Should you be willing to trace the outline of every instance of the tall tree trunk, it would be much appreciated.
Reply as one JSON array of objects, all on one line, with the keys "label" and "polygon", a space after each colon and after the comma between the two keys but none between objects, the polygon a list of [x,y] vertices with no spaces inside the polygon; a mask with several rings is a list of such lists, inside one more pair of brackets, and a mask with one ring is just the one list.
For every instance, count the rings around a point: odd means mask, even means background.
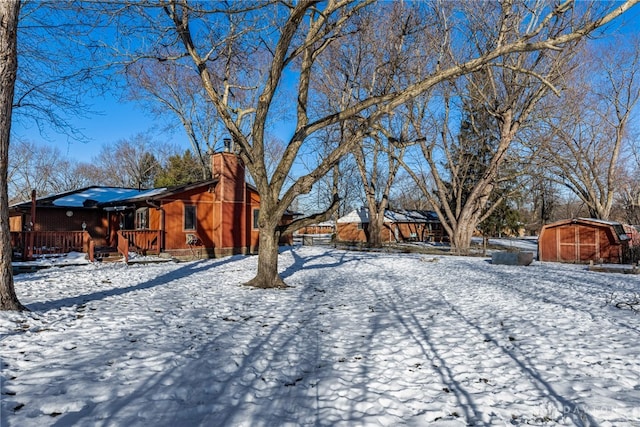
[{"label": "tall tree trunk", "polygon": [[469,253],[470,246],[473,233],[475,227],[469,225],[471,224],[465,222],[461,222],[458,226],[453,229],[450,237],[451,251],[458,255],[465,255]]},{"label": "tall tree trunk", "polygon": [[0,276],[0,310],[21,310],[26,309],[18,300],[14,287],[12,266],[11,262],[12,252],[9,223],[8,194],[8,156],[9,148],[13,99],[17,70],[17,28],[20,5],[20,1],[15,0],[0,1]]},{"label": "tall tree trunk", "polygon": [[245,285],[260,288],[283,288],[288,287],[278,273],[278,266],[279,244],[280,231],[277,222],[269,221],[278,215],[270,211],[266,206],[261,206],[259,217],[259,237],[258,266],[256,276]]},{"label": "tall tree trunk", "polygon": [[372,195],[368,195],[367,199],[369,223],[368,228],[368,239],[367,243],[369,247],[376,248],[381,248],[383,242],[382,235],[382,231],[384,224],[384,213],[386,210],[386,199],[379,203],[377,203]]},{"label": "tall tree trunk", "polygon": [[376,215],[376,211],[369,212],[369,235],[368,246],[374,248],[378,248],[382,247],[382,238],[381,234],[382,228],[382,220]]}]

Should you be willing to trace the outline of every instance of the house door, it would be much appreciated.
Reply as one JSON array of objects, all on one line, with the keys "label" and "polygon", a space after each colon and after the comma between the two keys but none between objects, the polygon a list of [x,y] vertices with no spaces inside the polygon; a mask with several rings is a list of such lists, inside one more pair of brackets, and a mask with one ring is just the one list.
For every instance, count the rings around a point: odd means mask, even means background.
[{"label": "house door", "polygon": [[133,211],[127,211],[122,213],[121,213],[124,226],[123,227],[124,230],[131,230],[135,229],[135,212]]}]

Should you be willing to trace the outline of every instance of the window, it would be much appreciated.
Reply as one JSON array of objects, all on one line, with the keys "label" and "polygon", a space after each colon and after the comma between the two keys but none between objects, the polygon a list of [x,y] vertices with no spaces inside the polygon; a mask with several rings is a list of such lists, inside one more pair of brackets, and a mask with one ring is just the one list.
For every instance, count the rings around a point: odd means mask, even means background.
[{"label": "window", "polygon": [[149,209],[147,208],[140,208],[136,210],[135,223],[135,228],[138,229],[148,229],[149,227]]},{"label": "window", "polygon": [[196,230],[196,225],[197,221],[196,216],[196,206],[192,205],[184,205],[184,230]]},{"label": "window", "polygon": [[364,228],[362,223],[358,223],[357,228],[359,230],[363,230]]},{"label": "window", "polygon": [[259,220],[259,209],[254,209],[253,212],[253,229],[258,229],[259,227],[258,218]]}]

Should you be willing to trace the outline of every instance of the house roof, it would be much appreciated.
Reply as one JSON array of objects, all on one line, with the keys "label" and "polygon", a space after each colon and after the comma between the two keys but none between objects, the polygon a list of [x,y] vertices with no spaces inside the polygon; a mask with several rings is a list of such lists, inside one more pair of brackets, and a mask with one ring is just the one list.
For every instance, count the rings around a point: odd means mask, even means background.
[{"label": "house roof", "polygon": [[[423,210],[386,210],[384,221],[386,223],[419,223],[440,222],[435,212]],[[352,211],[337,220],[338,223],[369,223],[369,215],[368,208],[360,208]]]},{"label": "house roof", "polygon": [[435,222],[439,222],[439,218],[438,218],[436,213],[432,211],[422,210],[387,210],[385,213],[385,217],[390,219],[393,222],[405,222],[414,223]]},{"label": "house roof", "polygon": [[[143,190],[130,188],[114,187],[91,186],[76,190],[43,197],[36,200],[36,206],[41,207],[78,208],[96,207],[101,204],[125,200],[135,197],[140,197],[152,194],[162,189]],[[11,206],[11,208],[17,210],[30,208],[32,201],[28,201],[17,204]]]},{"label": "house roof", "polygon": [[335,221],[331,220],[326,220],[328,221],[325,221],[313,224],[310,226],[325,227],[334,227],[335,225]]},{"label": "house roof", "polygon": [[[350,212],[344,216],[337,219],[337,223],[369,223],[369,216],[368,209],[364,208],[355,209]],[[386,217],[384,222],[387,222]]]},{"label": "house roof", "polygon": [[[209,180],[167,188],[141,189],[117,187],[91,186],[71,191],[48,196],[42,198],[38,198],[36,202],[37,207],[78,208],[104,208],[121,206],[138,203],[148,200],[159,200],[177,194],[199,188],[205,186],[211,186],[217,184],[220,179],[216,178]],[[28,201],[10,206],[11,210],[28,210],[31,206],[31,201]],[[255,190],[255,187],[246,184],[249,190]],[[296,213],[290,213],[292,216]]]},{"label": "house roof", "polygon": [[142,202],[148,200],[159,200],[177,194],[195,189],[205,186],[217,185],[218,179],[214,179],[188,184],[173,187],[152,189],[135,194],[131,194],[130,197],[117,198],[99,203],[99,207],[109,207],[126,204],[134,204],[138,202]]}]

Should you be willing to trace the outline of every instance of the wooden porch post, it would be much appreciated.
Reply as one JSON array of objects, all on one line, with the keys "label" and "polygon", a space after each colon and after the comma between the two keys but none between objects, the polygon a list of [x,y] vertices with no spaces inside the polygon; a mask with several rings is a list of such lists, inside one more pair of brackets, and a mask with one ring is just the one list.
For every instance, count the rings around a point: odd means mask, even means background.
[{"label": "wooden porch post", "polygon": [[159,245],[159,253],[163,252],[165,247],[164,237],[165,235],[165,212],[164,208],[160,208],[160,227],[158,239]]},{"label": "wooden porch post", "polygon": [[31,198],[30,225],[29,242],[28,251],[26,251],[28,260],[32,260],[33,258],[34,234],[35,230],[36,218],[36,191],[34,188],[31,193]]}]

